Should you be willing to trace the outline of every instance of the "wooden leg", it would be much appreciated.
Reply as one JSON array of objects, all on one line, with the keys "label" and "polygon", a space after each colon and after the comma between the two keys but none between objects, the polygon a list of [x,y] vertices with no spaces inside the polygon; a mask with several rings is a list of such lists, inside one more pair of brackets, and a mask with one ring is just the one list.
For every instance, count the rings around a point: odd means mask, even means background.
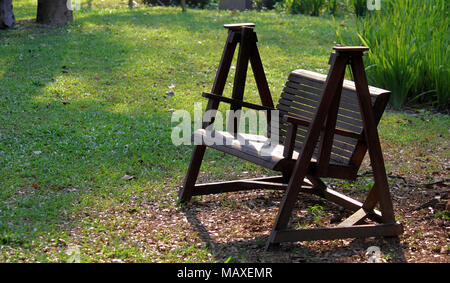
[{"label": "wooden leg", "polygon": [[184,203],[189,202],[192,196],[192,191],[195,185],[196,180],[198,176],[200,168],[206,148],[206,146],[202,145],[196,145],[194,148],[190,163],[187,174],[184,181],[183,187],[180,188],[179,195],[179,202]]},{"label": "wooden leg", "polygon": [[324,125],[325,120],[336,90],[345,74],[345,69],[347,62],[347,58],[338,56],[333,61],[331,66],[323,96],[317,109],[313,120],[310,125],[304,145],[299,155],[299,159],[297,160],[285,194],[280,205],[280,208],[275,223],[268,241],[267,249],[274,242],[278,231],[285,230],[288,224],[298,194],[301,188],[302,181],[303,181],[307,174],[309,165],[323,125]]},{"label": "wooden leg", "polygon": [[[237,33],[229,29],[228,35],[215,79],[211,92],[217,95],[222,95],[226,82],[237,44],[238,41],[235,40]],[[187,174],[182,187],[179,192],[179,202],[183,203],[190,201],[195,184],[200,168],[206,148],[204,145],[196,145],[194,148]],[[218,109],[219,101],[210,99],[205,111]],[[212,117],[211,121],[202,123],[202,127],[205,128],[214,122],[214,117]]]},{"label": "wooden leg", "polygon": [[[258,49],[256,45],[256,39],[254,42],[253,50],[250,56],[250,61],[258,91],[261,99],[262,105],[269,107],[274,108],[274,105],[263,67],[262,63]],[[256,36],[255,32],[254,34],[255,38]]]},{"label": "wooden leg", "polygon": [[210,183],[198,184],[194,186],[194,190],[191,195],[201,195],[216,194],[228,192],[235,192],[240,191],[260,189],[271,190],[286,190],[287,185],[283,183],[283,176],[277,176],[273,177],[268,177],[240,180],[226,181]]},{"label": "wooden leg", "polygon": [[[238,100],[242,101],[243,100],[249,61],[250,55],[251,50],[252,52],[253,29],[251,28],[243,27],[241,30],[241,37],[236,65],[236,69],[233,86],[232,94],[232,98]],[[227,131],[231,133],[230,129],[232,129],[235,134],[237,133],[239,124],[239,117],[236,112],[236,116],[230,116],[227,122]],[[231,104],[230,109],[232,111],[236,111],[241,110],[241,106]]]},{"label": "wooden leg", "polygon": [[[218,95],[222,95],[230,69],[233,58],[237,44],[236,39],[235,41],[236,33],[233,31],[229,30],[228,36],[226,42],[216,75],[211,92],[212,93]],[[217,110],[219,106],[219,100],[209,99],[205,111],[212,110]],[[211,121],[203,122],[202,124],[202,128],[206,128],[210,125],[214,123],[215,117],[211,117]]]},{"label": "wooden leg", "polygon": [[374,116],[365,72],[361,56],[355,56],[351,61],[352,72],[355,80],[355,85],[357,93],[366,141],[368,146],[368,150],[376,186],[377,197],[380,204],[380,209],[382,213],[382,218],[384,223],[394,223],[395,219],[393,211],[393,206],[389,189],[388,184],[381,147],[377,130],[377,124]]}]

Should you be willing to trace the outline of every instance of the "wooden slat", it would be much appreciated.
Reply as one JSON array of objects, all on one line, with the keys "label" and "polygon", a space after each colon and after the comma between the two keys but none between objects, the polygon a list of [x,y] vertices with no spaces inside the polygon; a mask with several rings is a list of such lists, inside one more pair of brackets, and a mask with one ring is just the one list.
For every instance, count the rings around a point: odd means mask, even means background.
[{"label": "wooden slat", "polygon": [[334,155],[338,155],[342,157],[343,157],[344,160],[346,160],[346,164],[348,162],[352,154],[352,152],[347,150],[341,149],[343,148],[338,147],[333,144],[331,153],[336,154]]},{"label": "wooden slat", "polygon": [[283,92],[287,92],[292,94],[295,95],[300,95],[305,97],[314,101],[319,101],[322,96],[322,90],[316,89],[312,89],[305,85],[300,85],[302,84],[295,83],[288,81],[283,89]]},{"label": "wooden slat", "polygon": [[[361,134],[353,132],[337,127],[329,131],[333,131],[336,134],[345,137],[357,140],[361,140],[364,138]],[[287,120],[285,122],[292,123],[303,126],[306,128],[309,128],[311,122],[310,121],[299,118],[294,115],[290,115],[288,114],[283,116],[283,120]],[[321,131],[325,130],[322,126]]]},{"label": "wooden slat", "polygon": [[[322,95],[325,83],[324,81],[320,81],[310,80],[309,79],[300,77],[296,77],[296,78],[292,80],[290,79],[288,80],[295,83],[298,85],[302,85],[309,88],[308,92],[316,93],[316,94],[321,96]],[[354,91],[347,89],[343,88],[342,93],[342,100],[347,103],[353,105],[357,106],[357,99],[355,99]]]},{"label": "wooden slat", "polygon": [[[278,106],[277,104],[277,109],[281,110],[295,117],[296,116],[304,120],[311,121],[311,120],[315,113],[314,114],[315,109],[310,106],[290,101],[284,99],[280,99]],[[351,124],[345,121],[340,120],[342,116],[338,115],[339,119],[337,121],[337,128],[338,128],[352,132],[359,135],[361,131],[361,127],[357,125]]]},{"label": "wooden slat", "polygon": [[292,91],[291,93],[286,91],[286,88],[285,91],[283,91],[281,95],[281,99],[290,100],[288,101],[293,101],[301,103],[312,106],[312,107],[316,108],[318,104],[320,101],[309,98],[305,93],[301,92],[297,94],[292,94]]},{"label": "wooden slat", "polygon": [[[326,75],[310,71],[299,69],[295,70],[290,73],[289,78],[300,78],[318,82],[325,82],[326,78]],[[390,91],[379,88],[373,87],[374,86],[369,86],[370,95],[375,96],[390,93]],[[344,86],[343,84],[344,89],[349,89],[347,90],[355,91],[356,90],[354,82],[348,80],[344,80]]]},{"label": "wooden slat", "polygon": [[269,169],[273,169],[277,164],[277,162],[270,160],[263,159],[259,157],[252,154],[247,153],[243,151],[239,151],[233,148],[227,146],[219,145],[221,146],[215,145],[210,146],[210,147],[220,151],[223,152],[227,153],[234,156],[264,167]]},{"label": "wooden slat", "polygon": [[[342,112],[344,111],[339,111],[338,114],[337,120],[341,123],[347,124],[351,127],[358,129],[359,130],[355,130],[355,132],[360,133],[361,133],[362,127],[362,122],[361,120],[354,117],[350,117],[346,115]],[[340,108],[339,110],[341,110]],[[349,128],[348,130],[350,130]]]},{"label": "wooden slat", "polygon": [[[338,134],[335,134],[334,145],[339,148],[342,148],[343,150],[350,151],[352,152],[357,141],[356,139],[345,137]],[[287,129],[289,124],[280,124],[280,128],[274,125],[274,129],[278,129],[279,131],[283,131],[283,133],[280,132],[280,136],[283,136],[283,134],[287,134]],[[305,136],[308,129],[308,128],[303,126],[299,126],[298,129],[298,134],[302,136],[303,137]]]},{"label": "wooden slat", "polygon": [[362,208],[358,210],[345,220],[338,225],[338,227],[347,227],[359,224],[367,218],[368,214],[363,208]]},{"label": "wooden slat", "polygon": [[[354,89],[343,88],[342,90],[341,103],[340,108],[345,109],[348,111],[355,112],[349,116],[358,115],[360,111],[357,97],[356,93]],[[324,82],[310,81],[302,79],[297,80],[300,82],[291,83],[293,82],[288,82],[287,84],[290,90],[299,88],[300,85],[302,89],[308,90],[306,91],[321,97],[323,89]],[[371,98],[372,106],[376,99],[376,95]],[[297,92],[293,92],[293,94],[300,94]],[[361,118],[357,116],[357,118]]]},{"label": "wooden slat", "polygon": [[300,109],[309,113],[309,115],[314,115],[317,107],[317,104],[309,104],[309,102],[307,101],[302,101],[301,99],[295,100],[287,99],[286,97],[282,97],[279,101],[279,104],[285,105],[289,107],[296,108]]},{"label": "wooden slat", "polygon": [[353,143],[349,143],[347,138],[346,140],[343,139],[347,137],[345,137],[335,134],[334,137],[333,146],[334,146],[343,150],[346,151],[350,152],[350,155],[352,155],[357,142],[357,140],[352,139]]},{"label": "wooden slat", "polygon": [[[282,102],[286,105],[290,105],[290,102],[297,104],[300,103],[310,106],[312,108],[317,108],[319,102],[304,97],[300,94],[294,94],[286,92],[283,92],[280,99],[280,103]],[[361,117],[358,108],[357,111],[347,108],[341,102],[340,104],[339,113],[341,117],[341,120],[361,126]]]},{"label": "wooden slat", "polygon": [[[301,93],[309,93],[308,98],[315,100],[319,100],[322,96],[323,88],[317,88],[321,84],[318,83],[313,86],[302,83],[288,81],[284,90],[289,93],[296,95],[301,95]],[[341,104],[349,109],[359,112],[359,108],[354,91],[344,90],[342,92],[342,97]],[[313,83],[311,82],[305,82],[308,83]]]},{"label": "wooden slat", "polygon": [[[350,163],[349,162],[352,152],[348,150],[344,150],[341,148],[333,145],[332,151],[331,154],[331,161],[335,164],[342,164],[346,165]],[[300,133],[303,135],[298,134],[296,138],[295,145],[295,150],[300,151],[303,146],[306,131]],[[284,140],[283,138],[286,137],[287,133],[287,127],[280,129],[280,135],[283,135],[280,139],[280,143],[284,144]],[[318,153],[318,149],[316,145],[313,156],[316,158]]]},{"label": "wooden slat", "polygon": [[[322,90],[315,88],[311,88],[306,85],[301,85],[297,83],[287,82],[284,90],[283,91],[293,95],[300,95],[298,96],[306,95],[307,98],[315,101],[320,100],[322,94]],[[359,113],[359,107],[355,98],[356,94],[353,92],[345,91],[345,89],[342,93],[342,99],[340,103],[341,107],[357,113]]]},{"label": "wooden slat", "polygon": [[255,24],[253,23],[238,23],[234,24],[223,24],[224,28],[235,31],[238,31],[242,29],[242,27],[251,27],[251,28],[255,27]]},{"label": "wooden slat", "polygon": [[369,47],[363,46],[334,46],[333,49],[340,52],[344,50],[347,55],[349,51],[352,52],[354,51],[361,52],[369,50]]},{"label": "wooden slat", "polygon": [[277,108],[286,112],[292,115],[292,116],[296,116],[304,120],[311,121],[313,114],[310,107],[308,108],[305,106],[301,108],[294,108],[291,102],[283,99],[280,99],[279,103],[277,106]]}]

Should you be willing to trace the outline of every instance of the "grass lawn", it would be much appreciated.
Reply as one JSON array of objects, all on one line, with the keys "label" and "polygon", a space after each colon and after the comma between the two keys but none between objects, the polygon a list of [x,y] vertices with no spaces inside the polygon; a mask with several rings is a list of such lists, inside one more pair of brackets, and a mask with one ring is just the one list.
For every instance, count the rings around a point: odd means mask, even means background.
[{"label": "grass lawn", "polygon": [[[275,254],[266,254],[261,251],[274,219],[281,196],[275,192],[241,193],[197,198],[195,204],[182,208],[176,204],[177,191],[187,169],[192,147],[171,145],[171,109],[193,110],[194,102],[202,101],[201,91],[210,91],[226,37],[222,24],[255,21],[261,55],[275,102],[290,71],[300,68],[326,73],[329,54],[336,40],[331,18],[282,15],[272,12],[247,12],[237,13],[190,9],[186,14],[178,8],[139,7],[129,10],[124,1],[101,1],[99,5],[75,11],[75,20],[65,28],[52,28],[33,24],[37,1],[22,0],[13,2],[18,25],[0,34],[0,262],[48,262],[73,260],[69,251],[79,250],[81,262],[220,262],[229,259],[236,261],[294,261],[306,252],[314,254],[317,262],[327,252],[329,261],[358,261],[351,255],[341,255],[352,242],[336,241],[337,248],[324,251],[315,243],[287,245],[284,250]],[[433,198],[435,185],[419,186],[448,179],[449,162],[448,147],[450,120],[448,116],[427,111],[389,112],[383,117],[379,129],[388,171],[392,178],[394,201],[408,232],[402,237],[400,250],[407,261],[421,261],[425,258],[413,257],[413,247],[417,249],[429,247],[427,260],[446,239],[441,237],[430,244],[422,241],[428,231],[407,217],[411,210],[403,211],[402,200],[415,190],[422,190],[421,196]],[[254,176],[271,173],[258,167],[208,150],[200,176],[201,180],[233,179],[242,175]],[[417,212],[424,217],[429,217],[439,225],[443,221],[448,224],[448,211],[442,209],[431,212],[425,209]],[[368,176],[355,183],[337,183],[341,188],[364,191],[370,182]],[[396,249],[378,242],[388,261],[402,261]],[[245,99],[257,103],[256,85],[249,79]],[[439,261],[449,261],[448,242],[435,258]],[[352,18],[337,18],[337,23],[352,30]],[[231,95],[229,86],[224,94]]]}]

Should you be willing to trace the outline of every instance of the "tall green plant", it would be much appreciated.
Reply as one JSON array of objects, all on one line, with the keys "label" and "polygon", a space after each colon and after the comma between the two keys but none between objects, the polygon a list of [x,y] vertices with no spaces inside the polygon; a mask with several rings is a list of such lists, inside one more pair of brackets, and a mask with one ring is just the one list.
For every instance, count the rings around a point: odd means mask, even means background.
[{"label": "tall green plant", "polygon": [[319,16],[321,12],[325,5],[325,0],[314,0],[312,1],[311,2],[311,11],[310,15],[313,16]]},{"label": "tall green plant", "polygon": [[336,14],[338,7],[338,0],[328,0],[327,6],[328,8],[329,13],[332,15],[336,15]]},{"label": "tall green plant", "polygon": [[[426,103],[443,107],[449,107],[449,85],[448,81],[450,64],[449,43],[449,22],[447,18],[448,4],[446,0],[384,0],[380,11],[370,11],[365,19],[358,19],[358,35],[351,44],[363,44],[370,47],[366,63],[369,80],[372,84],[391,90],[393,93],[391,101],[394,107],[399,107],[407,103]],[[342,34],[338,33],[344,44]]]},{"label": "tall green plant", "polygon": [[358,17],[363,17],[366,15],[367,7],[367,0],[352,0],[352,4],[354,11],[355,15]]}]

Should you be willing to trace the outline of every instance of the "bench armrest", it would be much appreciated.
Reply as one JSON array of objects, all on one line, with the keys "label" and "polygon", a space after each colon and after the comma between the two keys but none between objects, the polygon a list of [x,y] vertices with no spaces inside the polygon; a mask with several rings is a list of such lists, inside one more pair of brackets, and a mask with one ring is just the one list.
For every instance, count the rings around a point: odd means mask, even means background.
[{"label": "bench armrest", "polygon": [[[311,123],[308,121],[292,116],[288,115],[284,115],[282,118],[283,122],[288,122],[289,124],[286,138],[284,143],[284,147],[283,156],[288,159],[292,158],[297,132],[297,128],[299,125],[302,126],[309,127]],[[362,134],[355,133],[337,128],[335,128],[333,133],[343,136],[353,138],[359,140],[365,140]]]}]

